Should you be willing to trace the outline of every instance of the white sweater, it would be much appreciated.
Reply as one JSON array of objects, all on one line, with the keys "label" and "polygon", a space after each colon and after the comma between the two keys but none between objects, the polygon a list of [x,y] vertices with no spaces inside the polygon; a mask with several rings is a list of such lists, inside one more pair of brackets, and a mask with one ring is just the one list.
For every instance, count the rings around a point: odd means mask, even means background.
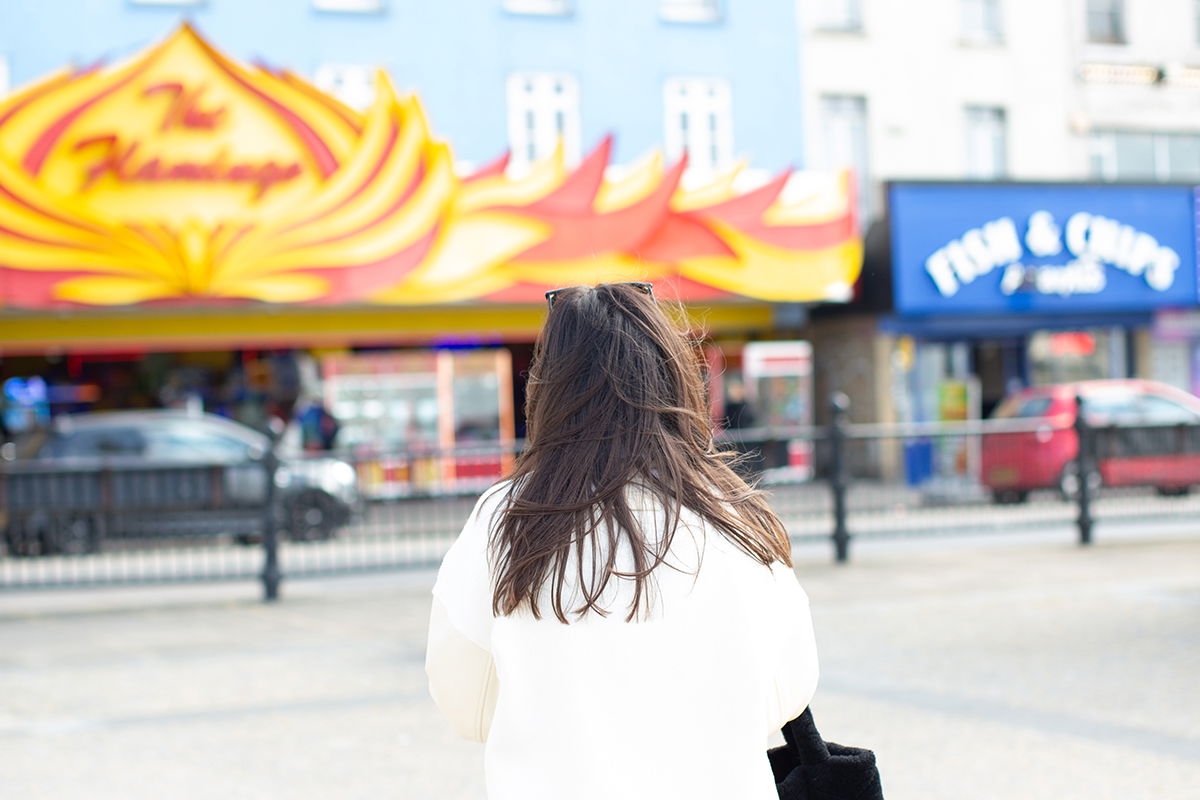
[{"label": "white sweater", "polygon": [[[426,666],[433,698],[459,734],[485,742],[485,769],[489,800],[704,800],[775,800],[777,796],[766,755],[768,737],[807,706],[817,683],[817,656],[807,598],[789,567],[757,563],[692,513],[684,511],[667,563],[653,571],[653,607],[647,620],[626,622],[633,581],[613,579],[603,597],[609,616],[591,614],[566,626],[555,619],[547,596],[540,621],[526,611],[495,619],[491,613],[492,579],[487,553],[494,513],[508,488],[503,483],[484,495],[444,560],[435,585]],[[630,495],[643,528],[651,537],[661,524],[662,509],[649,495]],[[619,553],[618,569],[629,569],[629,553]]]}]

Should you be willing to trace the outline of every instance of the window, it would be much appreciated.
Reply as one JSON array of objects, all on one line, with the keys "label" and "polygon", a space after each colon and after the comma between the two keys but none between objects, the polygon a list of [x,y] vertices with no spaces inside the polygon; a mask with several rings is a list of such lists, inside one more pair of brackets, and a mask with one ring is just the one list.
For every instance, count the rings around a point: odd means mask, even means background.
[{"label": "window", "polygon": [[[1125,330],[1120,328],[1095,328],[1079,331],[1037,331],[1028,336],[1026,352],[1031,386],[1118,377],[1129,374]],[[1093,406],[1097,399],[1093,396],[1087,399],[1090,408],[1111,411],[1116,400],[1108,401],[1102,406]],[[1123,390],[1104,392],[1103,397],[1129,395]]]},{"label": "window", "polygon": [[1200,180],[1200,134],[1102,130],[1092,132],[1090,143],[1092,177],[1108,181],[1122,180],[1195,181]]},{"label": "window", "polygon": [[1023,399],[1018,396],[1012,396],[998,407],[994,415],[996,419],[1023,418],[1032,418],[1046,416],[1052,402],[1052,398],[1048,396],[1037,396]]},{"label": "window", "polygon": [[857,32],[863,29],[862,7],[861,0],[819,0],[817,10],[816,27],[821,30],[852,32]]},{"label": "window", "polygon": [[719,15],[718,0],[660,0],[659,7],[660,17],[665,20],[680,22],[708,22],[716,20]]},{"label": "window", "polygon": [[1138,397],[1131,392],[1102,390],[1084,396],[1084,409],[1091,424],[1098,425],[1121,424],[1138,424]]},{"label": "window", "polygon": [[664,91],[665,147],[668,158],[674,160],[687,153],[689,170],[698,175],[728,167],[733,161],[733,145],[731,91],[728,82],[722,79],[696,78],[673,78],[666,81]]},{"label": "window", "polygon": [[1088,41],[1094,43],[1107,43],[1120,44],[1125,42],[1124,15],[1124,0],[1087,0],[1087,29]]},{"label": "window", "polygon": [[170,422],[146,429],[146,443],[145,454],[149,459],[178,460],[212,463],[234,463],[249,460],[253,457],[252,448],[248,443],[228,436],[203,424],[175,424]]},{"label": "window", "polygon": [[856,175],[861,215],[866,220],[873,206],[869,191],[868,177],[870,172],[868,153],[866,98],[855,95],[825,95],[820,98],[821,150],[817,160],[824,170],[854,169]]},{"label": "window", "polygon": [[312,0],[313,9],[324,11],[355,12],[382,12],[384,0]]},{"label": "window", "polygon": [[510,166],[518,171],[526,169],[532,162],[552,156],[561,140],[567,164],[578,162],[580,147],[579,92],[575,79],[569,75],[546,73],[515,73],[509,77],[507,86],[509,139],[511,152]]},{"label": "window", "polygon": [[1007,147],[1006,124],[1006,115],[1004,109],[996,107],[974,106],[967,106],[965,110],[966,145],[966,175],[971,178],[992,179],[1003,177],[1007,171],[1006,153]]},{"label": "window", "polygon": [[1142,395],[1141,400],[1141,410],[1144,422],[1149,425],[1176,425],[1181,424],[1194,425],[1200,423],[1200,415],[1172,400],[1154,395]]},{"label": "window", "polygon": [[571,0],[504,0],[504,9],[510,13],[521,14],[562,15],[568,14],[571,10]]},{"label": "window", "polygon": [[964,42],[993,44],[1003,41],[1003,32],[1001,21],[1000,0],[960,0],[961,26],[961,34]]},{"label": "window", "polygon": [[141,455],[145,449],[145,442],[140,432],[135,428],[105,427],[98,427],[64,433],[49,440],[38,456],[50,458],[92,458],[108,456],[132,456]]},{"label": "window", "polygon": [[364,109],[371,105],[375,97],[374,68],[363,65],[337,64],[327,64],[319,67],[314,76],[316,86],[352,108]]}]

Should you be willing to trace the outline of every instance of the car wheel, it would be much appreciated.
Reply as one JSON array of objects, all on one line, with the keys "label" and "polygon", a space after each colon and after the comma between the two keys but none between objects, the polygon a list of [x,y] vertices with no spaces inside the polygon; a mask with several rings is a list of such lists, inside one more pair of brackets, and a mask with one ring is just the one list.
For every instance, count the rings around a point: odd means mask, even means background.
[{"label": "car wheel", "polygon": [[42,550],[43,554],[82,555],[96,552],[101,548],[94,519],[85,514],[68,514],[53,517],[49,520],[42,533]]},{"label": "car wheel", "polygon": [[[1080,486],[1077,461],[1072,460],[1065,465],[1060,475],[1058,487],[1060,495],[1064,501],[1074,501],[1078,498]],[[1088,472],[1088,485],[1091,495],[1102,487],[1102,477],[1097,470],[1093,469]]]},{"label": "car wheel", "polygon": [[1004,505],[1025,503],[1028,500],[1029,492],[1022,490],[995,490],[992,494],[993,503]]},{"label": "car wheel", "polygon": [[325,540],[332,537],[338,525],[338,503],[332,496],[320,490],[306,490],[297,495],[287,506],[287,527],[289,538],[295,541],[312,541]]}]

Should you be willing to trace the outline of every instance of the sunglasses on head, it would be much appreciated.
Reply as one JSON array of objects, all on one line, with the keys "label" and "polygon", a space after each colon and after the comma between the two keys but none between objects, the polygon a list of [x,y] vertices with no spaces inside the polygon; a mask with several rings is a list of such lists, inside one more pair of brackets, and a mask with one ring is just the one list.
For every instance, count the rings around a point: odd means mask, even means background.
[{"label": "sunglasses on head", "polygon": [[[552,309],[556,298],[559,293],[575,289],[585,289],[593,287],[584,285],[577,285],[550,290],[544,294],[548,304],[548,308]],[[653,284],[648,282],[622,282],[612,285],[620,285],[629,286],[637,290],[646,295],[653,297]]]}]

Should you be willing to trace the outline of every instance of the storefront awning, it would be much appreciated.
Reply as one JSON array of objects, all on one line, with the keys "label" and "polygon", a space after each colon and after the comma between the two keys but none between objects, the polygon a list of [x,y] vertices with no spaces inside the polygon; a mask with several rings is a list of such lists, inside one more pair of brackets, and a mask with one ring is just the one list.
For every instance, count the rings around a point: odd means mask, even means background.
[{"label": "storefront awning", "polygon": [[887,332],[930,340],[944,340],[953,341],[1023,337],[1036,331],[1061,331],[1111,327],[1132,328],[1149,326],[1154,318],[1150,312],[1132,313],[1101,313],[1094,312],[1071,315],[1062,314],[942,316],[921,318],[890,315],[880,320],[880,329]]},{"label": "storefront awning", "polygon": [[[374,105],[360,115],[291,73],[243,65],[223,56],[186,24],[161,43],[122,64],[61,72],[11,95],[0,106],[0,343],[6,349],[56,341],[69,321],[72,338],[239,337],[273,324],[276,338],[292,338],[291,326],[311,325],[312,335],[324,335],[318,307],[342,308],[335,326],[344,337],[361,327],[398,332],[442,325],[443,330],[475,331],[486,319],[479,307],[515,307],[495,329],[531,331],[532,306],[549,287],[613,280],[652,280],[658,295],[705,306],[741,303],[760,316],[763,302],[847,301],[860,269],[862,248],[850,175],[784,175],[749,191],[736,190],[734,172],[696,190],[682,188],[685,161],[670,165],[654,154],[613,181],[609,177],[610,140],[603,141],[576,167],[565,164],[560,152],[517,179],[506,174],[506,158],[472,175],[457,175],[449,146],[433,139],[417,98],[397,96],[382,72]],[[127,308],[131,317],[93,315],[88,308]],[[409,316],[402,324],[365,323],[402,313]],[[220,329],[214,320],[245,319]]]},{"label": "storefront awning", "polygon": [[[399,309],[377,306],[329,308],[298,305],[273,307],[250,315],[229,309],[140,309],[84,310],[65,315],[37,313],[0,314],[0,355],[67,353],[159,352],[310,347],[342,348],[387,345],[491,344],[532,341],[545,318],[545,305],[460,304]],[[743,335],[772,328],[776,308],[769,304],[744,302],[707,305],[686,305],[687,325],[694,331],[714,335]]]}]

